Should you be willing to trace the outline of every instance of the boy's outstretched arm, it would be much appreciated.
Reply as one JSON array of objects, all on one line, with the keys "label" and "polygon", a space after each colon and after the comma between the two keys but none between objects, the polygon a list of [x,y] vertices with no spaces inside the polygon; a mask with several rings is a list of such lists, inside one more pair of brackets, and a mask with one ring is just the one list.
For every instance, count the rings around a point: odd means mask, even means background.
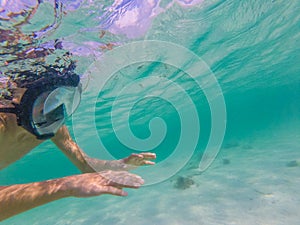
[{"label": "boy's outstretched arm", "polygon": [[103,194],[109,194],[121,196],[125,196],[128,194],[121,188],[139,188],[144,182],[139,176],[123,171],[104,171],[100,173],[89,173],[71,176],[58,179],[26,184],[19,184],[8,186],[0,186],[0,221],[1,221],[15,215],[33,208],[50,202],[56,200],[67,197],[84,197],[97,196]]}]

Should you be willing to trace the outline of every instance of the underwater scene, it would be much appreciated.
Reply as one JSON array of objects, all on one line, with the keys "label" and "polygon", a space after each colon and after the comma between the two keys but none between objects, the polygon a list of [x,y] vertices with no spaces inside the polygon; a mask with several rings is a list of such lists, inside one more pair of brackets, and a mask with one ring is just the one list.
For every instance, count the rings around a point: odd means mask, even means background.
[{"label": "underwater scene", "polygon": [[[105,160],[118,160],[133,154],[151,152],[156,154],[155,165],[145,165],[129,171],[144,178],[144,183],[139,189],[123,188],[129,195],[125,197],[106,195],[84,198],[62,198],[21,213],[0,222],[5,225],[106,225],[110,224],[131,225],[212,225],[216,224],[233,225],[299,225],[300,189],[300,1],[264,0],[259,1],[215,0],[115,0],[0,0],[0,81],[5,83],[8,79],[23,78],[28,73],[42,74],[50,72],[44,68],[51,68],[61,72],[71,67],[80,77],[82,91],[80,103],[73,114],[64,121],[75,141],[88,156]],[[80,170],[65,156],[51,140],[46,140],[19,160],[0,170],[0,186],[31,183],[80,174]],[[7,99],[11,94],[9,89],[2,85],[0,96]]]}]

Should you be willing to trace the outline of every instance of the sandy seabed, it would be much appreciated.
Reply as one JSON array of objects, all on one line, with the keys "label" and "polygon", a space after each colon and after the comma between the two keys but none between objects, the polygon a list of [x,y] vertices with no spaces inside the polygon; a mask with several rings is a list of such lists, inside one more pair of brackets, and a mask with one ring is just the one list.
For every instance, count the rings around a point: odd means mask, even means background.
[{"label": "sandy seabed", "polygon": [[[142,225],[211,225],[215,224],[236,225],[295,225],[299,224],[300,218],[299,210],[300,206],[300,138],[299,134],[280,136],[248,142],[238,142],[226,144],[210,168],[203,173],[199,173],[196,169],[183,171],[179,174],[162,183],[143,187],[138,190],[128,190],[129,196],[125,198],[110,196],[105,196],[83,199],[70,198],[60,200],[32,210],[5,221],[1,224],[59,225],[76,224],[84,225],[107,224]],[[188,178],[186,183],[178,183],[178,179]]]}]

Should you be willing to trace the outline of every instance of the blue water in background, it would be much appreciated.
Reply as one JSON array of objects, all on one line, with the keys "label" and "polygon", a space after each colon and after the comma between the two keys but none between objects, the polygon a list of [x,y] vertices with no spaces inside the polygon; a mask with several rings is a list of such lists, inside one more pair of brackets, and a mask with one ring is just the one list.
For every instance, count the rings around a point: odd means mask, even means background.
[{"label": "blue water in background", "polygon": [[[156,40],[172,42],[191,50],[205,61],[217,79],[222,90],[226,105],[227,116],[225,137],[221,150],[242,145],[255,146],[255,142],[266,141],[271,143],[280,141],[280,136],[289,137],[288,143],[295,143],[299,152],[300,112],[300,44],[300,1],[236,1],[232,0],[226,1],[217,0],[215,1],[204,1],[189,7],[167,1],[158,2],[164,11],[155,15],[146,31],[124,33],[124,29],[117,32],[110,23],[111,15],[104,14],[98,17],[91,13],[83,19],[82,14],[92,9],[82,2],[77,10],[71,11],[66,15],[57,31],[47,39],[63,37],[66,42],[78,58],[79,71],[83,72],[95,59],[96,51],[88,41],[97,42],[99,34],[95,28],[101,22],[108,33],[100,42],[113,42],[121,45],[136,40]],[[105,90],[99,94],[95,112],[95,122],[99,136],[114,158],[122,158],[133,152],[128,146],[124,146],[115,135],[110,120],[110,112],[113,101],[122,86],[126,86],[132,79],[150,76],[150,74],[165,74],[166,78],[178,79],[177,82],[185,88],[196,104],[201,127],[200,139],[191,159],[182,170],[194,169],[198,166],[210,135],[211,119],[209,104],[202,90],[193,83],[185,73],[169,65],[148,62],[133,65],[120,71],[114,77],[117,81],[110,79]],[[45,142],[25,157],[0,173],[1,184],[9,184],[31,182],[71,175],[79,172],[51,142]],[[156,116],[163,118],[167,126],[167,133],[162,143],[154,150],[158,155],[157,163],[167,160],[176,146],[180,133],[180,119],[176,108],[159,97],[142,99],[131,111],[129,123],[134,134],[141,139],[149,137],[150,133],[148,127],[149,121]],[[85,147],[89,147],[88,139],[90,130],[88,118],[83,118],[86,122],[81,131],[87,142]],[[129,10],[140,3],[136,1],[124,1],[123,10]],[[69,215],[69,224],[94,224],[95,221],[87,223],[77,221],[72,223]],[[121,100],[124,104],[131,100],[130,96],[126,96]],[[66,122],[72,132],[72,119]],[[184,109],[189,107],[183,99],[181,104]],[[124,113],[121,103],[118,107],[120,114]],[[18,216],[9,222],[18,224]],[[290,146],[282,144],[282,152]],[[120,127],[126,122],[121,120],[117,122]],[[83,48],[88,50],[87,55],[82,54]],[[26,224],[45,224],[33,221]],[[238,148],[236,152],[237,159],[240,153]],[[150,91],[141,89],[138,93]],[[105,2],[105,6],[113,3]],[[83,106],[89,104],[82,101]],[[90,214],[86,214],[87,222]],[[39,26],[33,22],[32,26]],[[26,218],[25,214],[19,218]],[[155,185],[149,187],[156,189]]]}]

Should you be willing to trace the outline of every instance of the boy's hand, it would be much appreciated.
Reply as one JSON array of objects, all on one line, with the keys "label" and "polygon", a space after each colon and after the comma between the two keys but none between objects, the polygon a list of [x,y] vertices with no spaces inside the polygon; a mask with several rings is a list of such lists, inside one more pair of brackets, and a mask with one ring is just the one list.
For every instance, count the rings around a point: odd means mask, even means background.
[{"label": "boy's hand", "polygon": [[96,196],[104,194],[110,194],[120,196],[127,196],[126,192],[121,189],[124,188],[139,188],[144,182],[142,178],[134,174],[129,173],[126,171],[103,171],[99,173],[89,173],[83,174],[62,178],[63,180],[62,188],[71,196],[78,197],[85,197]]}]

